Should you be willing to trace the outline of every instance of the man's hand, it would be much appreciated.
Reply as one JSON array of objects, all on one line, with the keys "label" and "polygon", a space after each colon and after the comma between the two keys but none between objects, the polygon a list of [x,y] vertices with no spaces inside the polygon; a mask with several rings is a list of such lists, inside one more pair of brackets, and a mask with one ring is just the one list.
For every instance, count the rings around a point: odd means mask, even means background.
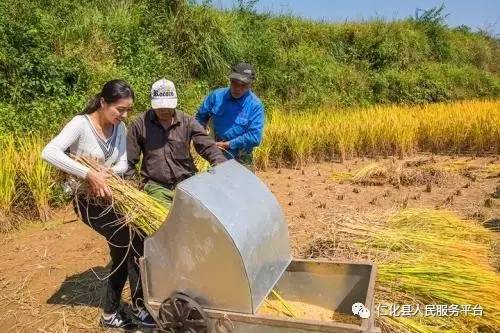
[{"label": "man's hand", "polygon": [[220,149],[228,150],[230,149],[229,142],[230,141],[219,141],[221,142],[216,142],[217,147],[222,148]]}]

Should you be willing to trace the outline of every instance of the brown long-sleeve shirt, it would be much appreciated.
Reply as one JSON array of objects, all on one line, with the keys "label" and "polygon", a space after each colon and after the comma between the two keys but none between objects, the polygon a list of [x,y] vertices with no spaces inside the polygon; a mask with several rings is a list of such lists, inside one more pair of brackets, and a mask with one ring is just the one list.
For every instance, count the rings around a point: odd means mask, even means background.
[{"label": "brown long-sleeve shirt", "polygon": [[197,170],[190,152],[190,145],[192,140],[196,151],[212,165],[216,165],[226,160],[222,153],[216,145],[214,140],[208,135],[203,127],[192,117],[179,110],[175,111],[172,124],[169,128],[165,129],[160,122],[152,109],[138,116],[130,126],[127,136],[127,157],[129,166],[132,170],[139,161],[142,152],[143,158],[140,172],[143,183],[151,180],[168,187],[173,187],[179,182],[194,175]]}]

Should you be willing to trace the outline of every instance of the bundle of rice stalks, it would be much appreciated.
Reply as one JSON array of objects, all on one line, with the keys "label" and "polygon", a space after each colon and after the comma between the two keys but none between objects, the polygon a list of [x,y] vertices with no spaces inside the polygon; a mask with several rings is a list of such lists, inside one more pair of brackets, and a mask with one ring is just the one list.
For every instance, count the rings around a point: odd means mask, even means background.
[{"label": "bundle of rice stalks", "polygon": [[[139,189],[132,183],[121,178],[114,174],[107,179],[107,184],[113,192],[112,205],[124,218],[116,223],[122,223],[132,228],[142,234],[149,236],[158,230],[165,220],[169,211],[167,207],[155,199]],[[82,157],[75,157],[78,161],[95,171],[99,171],[103,168],[98,162],[88,158]]]},{"label": "bundle of rice stalks", "polygon": [[[378,265],[378,275],[376,300],[378,304],[393,305],[411,305],[421,310],[413,316],[391,316],[387,315],[379,317],[379,323],[387,332],[489,332],[495,332],[500,325],[500,277],[491,264],[491,245],[498,242],[498,235],[470,221],[462,220],[451,213],[428,210],[405,210],[392,217],[385,226],[344,225],[336,226],[337,233],[343,233],[351,246],[356,246],[358,251],[363,251],[367,257],[374,258]],[[481,310],[482,315],[473,315],[472,310],[468,313],[461,312],[439,316],[425,315],[425,310],[428,305],[433,306],[441,305],[453,308],[468,306],[472,309]],[[337,247],[342,248],[338,243]]]},{"label": "bundle of rice stalks", "polygon": [[437,163],[434,167],[442,170],[448,172],[457,172],[459,173],[465,171],[463,170],[472,169],[477,169],[477,167],[475,167],[471,166],[469,162],[462,160],[458,160],[460,161],[445,162],[441,163]]},{"label": "bundle of rice stalks", "polygon": [[412,318],[387,317],[390,323],[397,321],[407,324],[409,322],[430,328],[422,332],[442,332],[448,330],[459,332],[492,332],[500,326],[500,288],[500,277],[491,266],[489,260],[489,249],[495,235],[470,221],[464,221],[449,213],[418,210],[403,211],[390,220],[388,228],[378,234],[373,244],[378,250],[398,252],[399,257],[392,261],[381,264],[379,270],[379,281],[393,292],[391,299],[396,300],[400,294],[410,295],[422,305],[431,304],[462,305],[480,305],[484,312],[484,316],[461,317],[448,321],[446,326],[435,327],[434,317]]},{"label": "bundle of rice stalks", "polygon": [[455,173],[463,176],[475,181],[486,168],[482,166],[473,165],[467,161],[453,161],[455,162],[437,164],[433,167],[436,169],[441,170],[448,173]]},{"label": "bundle of rice stalks", "polygon": [[348,181],[352,181],[352,180],[354,176],[351,172],[334,172],[333,174],[332,172],[331,179],[334,181],[341,182]]},{"label": "bundle of rice stalks", "polygon": [[405,167],[420,167],[426,165],[435,163],[435,161],[434,157],[429,157],[431,158],[420,158],[413,160],[406,161],[404,164]]},{"label": "bundle of rice stalks", "polygon": [[500,177],[500,164],[491,164],[487,166],[485,171],[487,175],[486,176],[486,177],[491,178]]},{"label": "bundle of rice stalks", "polygon": [[395,184],[399,184],[399,180],[401,172],[401,165],[393,161],[388,162],[380,163],[372,163],[363,168],[356,173],[352,178],[353,182],[358,184],[367,185],[383,185],[387,183]]},{"label": "bundle of rice stalks", "polygon": [[432,165],[426,165],[426,162],[412,161],[404,164],[393,161],[379,163],[371,163],[353,174],[349,172],[336,172],[332,174],[331,179],[338,182],[349,181],[357,184],[366,185],[381,185],[388,184],[397,185],[399,184],[407,186],[414,185],[420,185],[430,183],[440,183],[446,178],[447,172]]}]

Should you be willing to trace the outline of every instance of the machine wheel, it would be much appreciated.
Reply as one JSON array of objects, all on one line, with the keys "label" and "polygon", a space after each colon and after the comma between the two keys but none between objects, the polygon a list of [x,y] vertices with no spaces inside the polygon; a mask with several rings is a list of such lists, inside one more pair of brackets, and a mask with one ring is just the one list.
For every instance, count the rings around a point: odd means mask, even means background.
[{"label": "machine wheel", "polygon": [[174,293],[161,304],[159,311],[159,321],[162,329],[170,333],[207,333],[208,323],[208,317],[200,305],[195,301],[186,295],[181,293]]}]

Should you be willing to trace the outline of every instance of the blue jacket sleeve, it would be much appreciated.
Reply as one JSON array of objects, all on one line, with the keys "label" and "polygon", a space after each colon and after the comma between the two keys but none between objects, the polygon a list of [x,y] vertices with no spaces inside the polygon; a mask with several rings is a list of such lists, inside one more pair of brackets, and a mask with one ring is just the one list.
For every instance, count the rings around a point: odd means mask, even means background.
[{"label": "blue jacket sleeve", "polygon": [[265,115],[263,106],[261,104],[256,106],[252,112],[252,116],[249,121],[248,130],[242,135],[231,140],[230,139],[229,145],[230,149],[250,149],[257,146],[261,143],[263,134],[263,130],[265,121]]},{"label": "blue jacket sleeve", "polygon": [[214,93],[210,93],[204,100],[200,107],[199,108],[195,116],[196,120],[203,126],[206,127],[208,122],[210,118],[210,112],[214,105]]}]

